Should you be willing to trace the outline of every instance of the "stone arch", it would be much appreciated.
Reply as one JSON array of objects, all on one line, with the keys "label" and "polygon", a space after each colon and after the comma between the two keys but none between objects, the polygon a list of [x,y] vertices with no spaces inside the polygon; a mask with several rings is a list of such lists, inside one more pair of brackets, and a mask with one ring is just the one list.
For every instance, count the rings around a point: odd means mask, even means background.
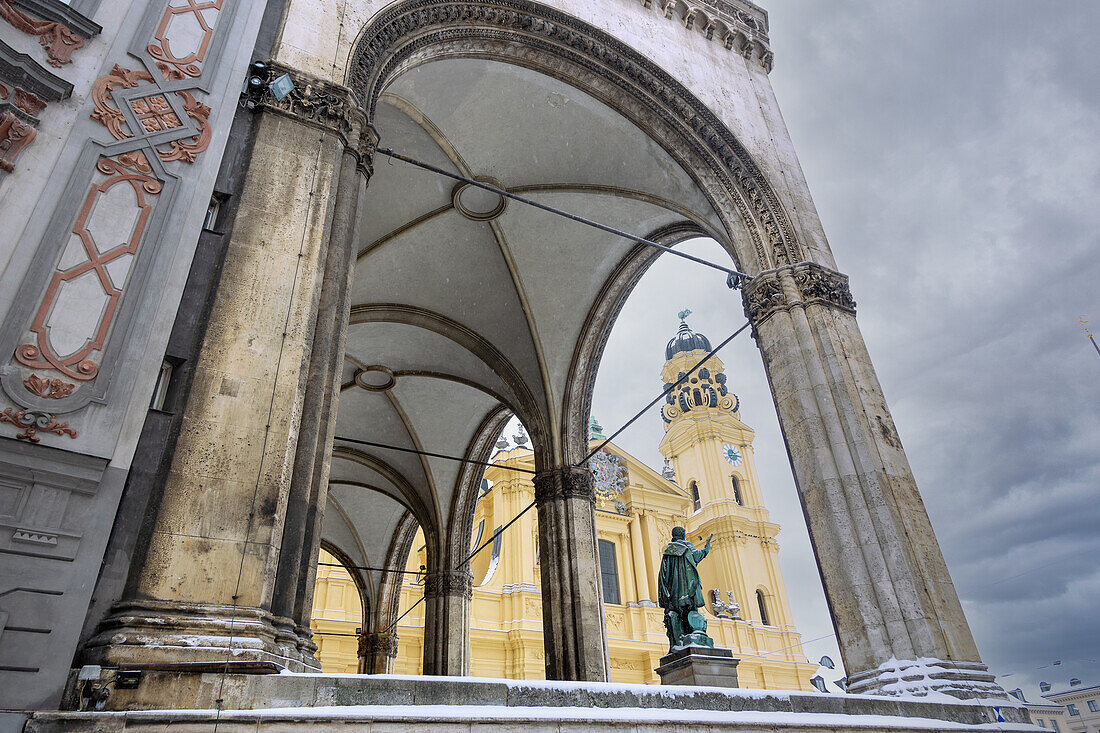
[{"label": "stone arch", "polygon": [[[628,252],[604,283],[586,318],[584,328],[576,345],[569,369],[565,404],[562,414],[563,449],[567,461],[574,463],[582,459],[589,451],[588,427],[593,393],[600,362],[613,326],[626,301],[641,278],[661,254],[660,250],[639,244]],[[695,223],[685,221],[648,234],[646,238],[666,246],[674,246],[688,239],[710,235]]]},{"label": "stone arch", "polygon": [[320,542],[321,549],[327,552],[334,557],[342,564],[351,577],[359,593],[362,610],[360,628],[366,628],[374,603],[371,597],[371,584],[365,581],[362,574],[363,570],[357,567],[357,565],[347,553],[330,541],[323,539]]},{"label": "stone arch", "polygon": [[759,166],[746,149],[710,109],[667,72],[635,50],[601,30],[560,11],[526,0],[499,0],[477,4],[463,0],[401,0],[378,13],[356,40],[345,82],[371,118],[380,95],[393,77],[418,65],[443,58],[487,58],[524,66],[563,80],[604,102],[652,136],[692,175],[724,222],[731,242],[723,244],[744,270],[754,272],[806,259],[789,216]]}]

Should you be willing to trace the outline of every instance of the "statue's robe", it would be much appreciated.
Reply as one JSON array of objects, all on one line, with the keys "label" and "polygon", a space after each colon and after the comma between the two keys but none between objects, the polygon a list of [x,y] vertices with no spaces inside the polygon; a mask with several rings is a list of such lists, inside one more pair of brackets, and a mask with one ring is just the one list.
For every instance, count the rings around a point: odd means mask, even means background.
[{"label": "statue's robe", "polygon": [[707,549],[696,550],[691,543],[684,540],[673,540],[666,548],[662,558],[658,581],[658,604],[664,609],[682,612],[699,608],[705,605],[697,563],[707,555]]}]

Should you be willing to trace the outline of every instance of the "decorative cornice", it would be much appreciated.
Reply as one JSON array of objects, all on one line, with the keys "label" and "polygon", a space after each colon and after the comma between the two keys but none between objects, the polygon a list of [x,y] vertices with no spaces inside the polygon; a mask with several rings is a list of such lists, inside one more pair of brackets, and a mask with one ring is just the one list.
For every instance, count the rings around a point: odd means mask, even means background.
[{"label": "decorative cornice", "polygon": [[569,499],[583,499],[594,505],[595,501],[595,495],[593,477],[591,471],[585,468],[575,467],[563,467],[539,473],[534,477],[535,497],[536,502],[541,505],[548,502]]},{"label": "decorative cornice", "polygon": [[[665,18],[673,19],[679,9],[679,20],[687,30],[699,30],[707,39],[721,42],[727,50],[733,51],[747,59],[757,58],[768,73],[772,70],[773,56],[769,45],[767,12],[751,3],[735,0],[658,0],[656,8]],[[640,0],[644,8],[654,7],[654,0]]]},{"label": "decorative cornice", "polygon": [[17,51],[0,40],[0,79],[14,86],[20,87],[48,102],[60,101],[69,97],[73,89],[72,84],[48,71],[26,54]]},{"label": "decorative cornice", "polygon": [[669,136],[659,123],[670,126],[679,142],[691,150],[731,194],[729,200],[747,224],[760,269],[801,261],[801,251],[791,223],[770,184],[746,150],[716,115],[667,72],[617,39],[569,15],[526,0],[402,0],[383,10],[361,35],[349,66],[348,85],[370,114],[388,79],[414,62],[424,50],[438,46],[450,47],[452,53],[505,56],[551,75],[560,74],[563,60],[617,87],[627,108],[621,110],[644,127],[654,127],[654,134]]},{"label": "decorative cornice", "polygon": [[426,598],[435,598],[443,596],[449,596],[472,599],[473,583],[472,574],[468,571],[443,571],[426,574],[424,578],[424,593]]},{"label": "decorative cornice", "polygon": [[[835,309],[854,314],[856,304],[850,292],[848,276],[811,262],[803,262],[796,265],[778,268],[758,274],[743,288],[743,300],[745,315],[752,324],[754,335],[758,326],[779,311],[799,305],[821,304]],[[784,282],[785,278],[790,278],[786,287]]]},{"label": "decorative cornice", "polygon": [[[0,0],[0,17],[19,31],[38,37],[40,44],[45,48],[48,64],[58,67],[71,63],[71,54],[85,45],[85,39],[99,32],[100,27],[61,3],[47,0]],[[46,18],[39,21],[31,15]],[[30,14],[16,6],[24,6]]]},{"label": "decorative cornice", "polygon": [[47,20],[62,23],[70,30],[85,39],[89,39],[99,34],[102,30],[101,26],[76,10],[66,2],[59,0],[7,0],[10,4],[18,7],[27,12]]}]

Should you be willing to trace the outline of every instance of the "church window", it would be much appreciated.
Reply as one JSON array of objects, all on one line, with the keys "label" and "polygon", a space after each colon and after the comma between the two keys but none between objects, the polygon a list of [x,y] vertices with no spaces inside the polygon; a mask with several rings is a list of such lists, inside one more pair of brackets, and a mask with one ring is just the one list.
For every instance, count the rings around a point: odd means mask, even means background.
[{"label": "church window", "polygon": [[701,506],[701,500],[699,491],[696,482],[692,481],[689,486],[689,488],[692,498],[694,511],[700,510]]},{"label": "church window", "polygon": [[704,405],[701,393],[700,393],[699,389],[693,389],[693,398],[695,406],[700,406]]},{"label": "church window", "polygon": [[1079,716],[1079,710],[1075,704],[1069,704],[1065,707],[1067,707],[1070,716]]},{"label": "church window", "polygon": [[598,544],[601,578],[605,604],[621,604],[615,546],[613,542],[600,539]]},{"label": "church window", "polygon": [[1096,700],[1088,700],[1087,702],[1090,712],[1100,712],[1100,707],[1098,705]]},{"label": "church window", "polygon": [[757,589],[756,594],[757,600],[761,621],[765,625],[771,625],[768,614],[765,596],[762,590]]},{"label": "church window", "polygon": [[735,475],[731,475],[731,482],[734,498],[737,504],[743,506],[744,503],[740,487],[739,478]]}]

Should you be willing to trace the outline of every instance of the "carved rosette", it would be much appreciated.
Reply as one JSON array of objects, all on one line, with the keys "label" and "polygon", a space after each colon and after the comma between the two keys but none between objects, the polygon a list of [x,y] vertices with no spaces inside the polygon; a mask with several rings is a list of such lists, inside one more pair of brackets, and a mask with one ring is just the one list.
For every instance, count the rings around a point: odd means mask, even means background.
[{"label": "carved rosette", "polygon": [[473,583],[472,573],[465,571],[443,571],[445,572],[429,573],[424,577],[424,591],[425,597],[434,597],[449,596],[466,598],[467,600],[472,599]]},{"label": "carved rosette", "polygon": [[359,637],[358,650],[358,656],[362,658],[382,656],[392,658],[397,656],[399,641],[398,634],[391,632],[361,632]]},{"label": "carved rosette", "polygon": [[593,478],[591,471],[584,468],[574,467],[565,467],[539,473],[534,477],[535,499],[538,504],[569,499],[581,499],[595,505],[595,494]]},{"label": "carved rosette", "polygon": [[[743,289],[743,303],[746,317],[753,325],[754,335],[758,326],[779,311],[785,311],[796,305],[805,306],[817,304],[854,314],[857,307],[849,289],[849,281],[847,276],[814,263],[805,262],[789,267],[779,268],[756,275]],[[783,279],[790,276],[793,286],[785,289]]]}]

